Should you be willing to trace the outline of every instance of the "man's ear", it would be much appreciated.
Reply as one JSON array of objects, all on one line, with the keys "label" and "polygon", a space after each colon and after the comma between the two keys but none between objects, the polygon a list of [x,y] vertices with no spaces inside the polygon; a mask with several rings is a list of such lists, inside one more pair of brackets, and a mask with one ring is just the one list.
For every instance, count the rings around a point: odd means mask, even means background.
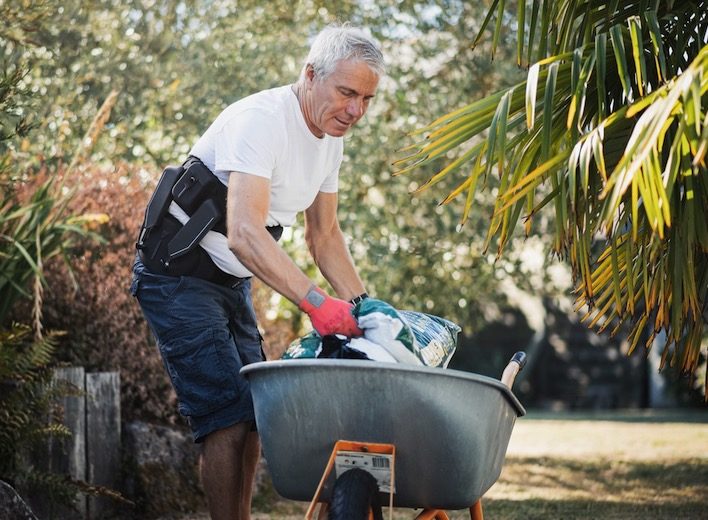
[{"label": "man's ear", "polygon": [[305,77],[307,82],[310,83],[314,82],[315,74],[314,68],[311,64],[307,64],[306,66],[305,73]]}]

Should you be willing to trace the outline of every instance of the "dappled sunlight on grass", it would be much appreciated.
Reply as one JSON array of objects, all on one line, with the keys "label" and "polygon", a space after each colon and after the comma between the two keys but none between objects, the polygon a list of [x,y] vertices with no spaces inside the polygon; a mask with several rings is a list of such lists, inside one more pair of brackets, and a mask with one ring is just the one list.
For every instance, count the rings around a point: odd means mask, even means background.
[{"label": "dappled sunlight on grass", "polygon": [[696,412],[679,412],[577,414],[545,415],[532,413],[516,422],[501,477],[485,496],[483,502],[489,517],[496,519],[517,518],[678,518],[693,519],[704,518],[708,505],[708,416],[703,410]]},{"label": "dappled sunlight on grass", "polygon": [[537,420],[533,412],[517,421],[510,440],[507,456],[549,456],[570,458],[577,457],[608,458],[634,460],[655,459],[659,458],[690,459],[695,457],[708,459],[708,414],[704,411],[676,413],[668,411],[664,413],[643,414],[635,413],[615,414],[616,420],[609,420],[614,415],[607,413],[594,415],[590,414],[575,414],[541,415]]},{"label": "dappled sunlight on grass", "polygon": [[521,500],[526,499],[561,500],[578,500],[593,501],[603,496],[609,502],[656,504],[699,502],[705,494],[708,484],[708,463],[683,460],[668,462],[661,461],[656,463],[603,460],[589,461],[543,458],[509,458],[506,462],[501,478],[486,495],[487,499]]}]

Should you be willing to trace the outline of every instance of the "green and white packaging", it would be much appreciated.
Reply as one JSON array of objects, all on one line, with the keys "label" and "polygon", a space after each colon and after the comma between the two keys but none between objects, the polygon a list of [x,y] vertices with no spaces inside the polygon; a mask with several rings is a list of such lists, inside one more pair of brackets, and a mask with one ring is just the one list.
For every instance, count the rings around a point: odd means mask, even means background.
[{"label": "green and white packaging", "polygon": [[[380,346],[397,362],[415,365],[446,368],[457,346],[457,336],[461,329],[458,325],[444,318],[420,312],[407,310],[399,311],[386,302],[372,298],[367,298],[354,306],[353,313],[359,326],[364,332],[364,339],[354,338],[349,343],[349,348],[358,349],[366,354],[367,350],[371,353],[370,358],[382,360],[389,358],[371,348],[370,342]],[[314,331],[292,342],[282,357],[283,359],[306,358],[316,358],[321,351],[321,337]]]}]

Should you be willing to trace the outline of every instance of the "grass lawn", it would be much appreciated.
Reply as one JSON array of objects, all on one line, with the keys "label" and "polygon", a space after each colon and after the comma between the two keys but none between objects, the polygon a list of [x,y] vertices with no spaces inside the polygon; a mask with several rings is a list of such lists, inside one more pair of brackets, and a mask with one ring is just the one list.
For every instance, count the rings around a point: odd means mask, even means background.
[{"label": "grass lawn", "polygon": [[[589,518],[636,519],[708,519],[708,409],[689,412],[668,411],[584,414],[555,414],[532,412],[517,420],[500,478],[483,497],[484,514],[488,520],[511,519],[581,519]],[[267,485],[256,501],[254,515],[255,520],[302,518],[306,504],[280,499]],[[396,520],[416,518],[415,510],[396,509],[394,516]],[[454,519],[470,518],[466,512],[447,512]]]}]

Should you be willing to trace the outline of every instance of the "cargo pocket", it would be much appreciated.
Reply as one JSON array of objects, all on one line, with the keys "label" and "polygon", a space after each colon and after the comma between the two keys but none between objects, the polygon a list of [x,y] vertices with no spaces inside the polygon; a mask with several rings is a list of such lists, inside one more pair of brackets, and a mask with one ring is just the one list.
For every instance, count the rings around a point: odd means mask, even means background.
[{"label": "cargo pocket", "polygon": [[202,416],[219,409],[228,403],[234,401],[243,392],[248,390],[247,383],[238,374],[241,364],[240,358],[235,349],[229,333],[220,329],[208,327],[198,329],[182,330],[161,342],[160,350],[178,399],[180,413],[185,416]]}]

